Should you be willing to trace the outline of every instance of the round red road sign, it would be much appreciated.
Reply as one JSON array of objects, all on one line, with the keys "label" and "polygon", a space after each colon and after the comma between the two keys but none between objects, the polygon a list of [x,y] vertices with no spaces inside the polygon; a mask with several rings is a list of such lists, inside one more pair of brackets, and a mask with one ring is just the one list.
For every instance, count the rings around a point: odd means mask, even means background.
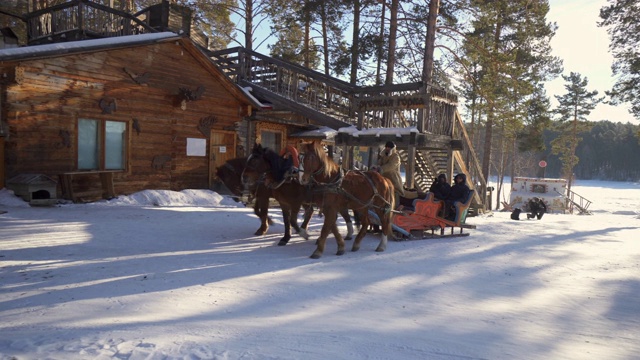
[{"label": "round red road sign", "polygon": [[542,159],[539,163],[539,166],[543,168],[547,166],[547,162],[543,160]]}]

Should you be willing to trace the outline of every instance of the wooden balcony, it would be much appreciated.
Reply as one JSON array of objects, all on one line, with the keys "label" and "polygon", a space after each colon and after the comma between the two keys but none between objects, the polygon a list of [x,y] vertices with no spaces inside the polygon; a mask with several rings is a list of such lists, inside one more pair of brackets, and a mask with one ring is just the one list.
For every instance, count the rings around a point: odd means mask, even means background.
[{"label": "wooden balcony", "polygon": [[208,43],[207,37],[191,28],[191,12],[189,8],[172,4],[165,0],[161,4],[154,5],[134,14],[128,13],[86,0],[73,0],[66,3],[35,11],[23,16],[26,23],[28,45],[34,45],[70,41],[123,36],[166,31],[189,35],[198,44],[206,48]]}]

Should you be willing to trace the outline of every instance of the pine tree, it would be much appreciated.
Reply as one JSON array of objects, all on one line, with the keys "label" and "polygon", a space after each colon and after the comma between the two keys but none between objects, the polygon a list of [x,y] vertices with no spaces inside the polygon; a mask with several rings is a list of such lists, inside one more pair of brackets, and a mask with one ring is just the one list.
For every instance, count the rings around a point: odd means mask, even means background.
[{"label": "pine tree", "polygon": [[[504,156],[500,158],[497,164],[492,159],[492,153],[499,150],[501,155],[507,150],[512,156],[511,160],[515,160],[516,146],[516,135],[522,127],[526,112],[526,101],[534,92],[537,85],[556,76],[561,70],[561,63],[558,58],[551,56],[550,40],[555,34],[556,25],[546,21],[549,5],[547,0],[470,0],[473,29],[465,37],[464,58],[468,59],[469,68],[474,69],[473,75],[476,81],[469,84],[468,92],[483,97],[482,108],[476,109],[482,111],[484,121],[484,143],[481,150],[482,158],[482,171],[485,178],[489,178],[491,168],[505,169],[504,162],[509,159]],[[494,139],[498,140],[499,144],[494,144]],[[477,101],[472,105],[476,108]]]},{"label": "pine tree", "polygon": [[605,93],[611,97],[611,104],[618,104],[626,101],[631,104],[630,112],[640,120],[640,20],[640,0],[609,0],[609,4],[601,8],[600,15],[602,21],[598,23],[599,26],[606,27],[611,39],[610,48],[615,60],[612,66],[613,74],[618,77],[616,82],[611,90]]},{"label": "pine tree", "polygon": [[571,72],[569,76],[562,76],[567,83],[565,84],[566,94],[561,96],[555,95],[559,103],[556,112],[559,116],[559,123],[556,125],[560,133],[558,137],[551,142],[552,152],[560,157],[562,164],[562,171],[564,175],[568,180],[568,190],[570,190],[573,180],[573,170],[580,160],[575,153],[579,143],[583,140],[578,135],[584,131],[588,131],[591,125],[586,120],[586,116],[604,99],[597,97],[599,91],[595,90],[590,92],[587,89],[588,81],[586,77],[583,79],[579,73]]}]

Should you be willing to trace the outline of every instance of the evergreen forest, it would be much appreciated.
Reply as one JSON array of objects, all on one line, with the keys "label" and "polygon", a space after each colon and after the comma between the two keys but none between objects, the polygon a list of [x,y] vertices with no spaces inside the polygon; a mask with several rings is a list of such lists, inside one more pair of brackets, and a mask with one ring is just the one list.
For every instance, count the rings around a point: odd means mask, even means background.
[{"label": "evergreen forest", "polygon": [[[583,139],[576,149],[576,156],[580,159],[574,170],[576,179],[593,180],[634,181],[640,180],[640,143],[637,136],[640,126],[629,124],[615,123],[608,121],[601,121],[594,124],[590,130],[579,134]],[[544,176],[549,177],[562,177],[562,165],[557,155],[553,155],[551,151],[547,150],[542,155],[541,159],[546,159],[547,165]],[[557,137],[557,133],[552,130],[546,130],[543,136],[547,149],[551,148],[550,142]],[[541,170],[537,168],[537,172],[527,175],[540,176]]]}]

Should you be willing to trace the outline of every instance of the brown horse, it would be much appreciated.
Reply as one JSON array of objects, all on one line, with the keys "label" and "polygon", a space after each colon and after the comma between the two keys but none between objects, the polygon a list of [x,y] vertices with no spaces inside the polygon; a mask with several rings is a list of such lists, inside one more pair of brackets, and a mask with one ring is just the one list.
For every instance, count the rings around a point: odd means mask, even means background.
[{"label": "brown horse", "polygon": [[[228,160],[221,166],[216,169],[216,175],[231,193],[238,198],[243,197],[244,187],[242,180],[242,172],[247,162],[247,157],[241,157]],[[250,195],[254,201],[253,211],[260,220],[260,228],[256,230],[255,235],[264,235],[273,221],[268,215],[269,199],[271,195],[271,190],[261,184],[249,189]]]},{"label": "brown horse", "polygon": [[[279,241],[278,245],[282,246],[287,244],[291,237],[290,230],[291,226],[302,236],[308,240],[308,236],[306,229],[313,213],[313,207],[310,201],[309,193],[307,189],[292,178],[285,179],[279,183],[275,182],[275,173],[279,171],[279,155],[270,149],[262,147],[260,144],[256,144],[253,149],[251,154],[248,159],[242,176],[242,180],[245,186],[251,187],[261,184],[270,189],[272,197],[278,201],[282,210],[285,229],[285,236]],[[353,233],[353,224],[345,206],[340,212],[346,222],[348,229],[347,239],[350,239]],[[305,216],[302,225],[298,228],[297,221],[297,215],[301,207],[305,207]]]},{"label": "brown horse", "polygon": [[316,194],[313,201],[321,205],[325,218],[320,236],[317,241],[317,247],[310,258],[318,259],[323,253],[327,236],[332,232],[336,239],[338,247],[337,255],[344,254],[345,243],[338,231],[335,223],[337,210],[349,207],[358,215],[361,222],[361,227],[352,246],[352,251],[359,251],[361,239],[365,236],[370,221],[368,214],[369,210],[373,210],[381,221],[383,236],[376,250],[380,252],[386,250],[388,236],[392,236],[392,211],[395,205],[393,184],[377,172],[369,171],[347,171],[346,173],[327,155],[319,142],[305,144],[301,156],[303,157],[302,166],[303,173],[301,183],[310,186]]}]

